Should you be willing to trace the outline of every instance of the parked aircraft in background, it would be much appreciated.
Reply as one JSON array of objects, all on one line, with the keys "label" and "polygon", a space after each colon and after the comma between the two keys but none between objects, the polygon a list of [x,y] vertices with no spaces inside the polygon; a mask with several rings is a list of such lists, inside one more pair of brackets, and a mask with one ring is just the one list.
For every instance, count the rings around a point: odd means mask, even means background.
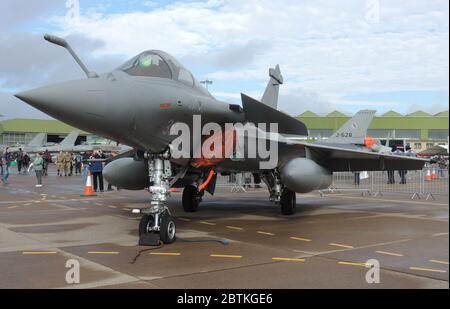
[{"label": "parked aircraft in background", "polygon": [[62,151],[66,152],[67,150],[69,153],[74,146],[75,148],[75,144],[80,132],[79,130],[75,130],[71,132],[59,143],[60,144],[56,143],[48,144],[33,148],[33,150],[28,152],[32,154],[47,151],[51,153],[56,153]]},{"label": "parked aircraft in background", "polygon": [[24,145],[13,145],[7,148],[8,153],[18,152],[21,148],[23,152],[31,153],[35,149],[38,147],[42,146],[45,142],[47,137],[46,133],[38,133],[28,144]]}]

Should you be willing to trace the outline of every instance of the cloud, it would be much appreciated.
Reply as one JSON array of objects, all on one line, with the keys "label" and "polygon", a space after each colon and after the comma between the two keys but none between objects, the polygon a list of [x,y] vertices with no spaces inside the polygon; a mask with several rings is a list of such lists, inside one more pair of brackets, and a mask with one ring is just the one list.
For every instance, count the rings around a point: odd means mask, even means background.
[{"label": "cloud", "polygon": [[31,19],[35,19],[41,17],[50,12],[63,9],[65,6],[64,1],[58,0],[41,0],[37,1],[21,0],[2,0],[0,3],[0,32],[6,29],[10,29],[19,24],[27,22]]},{"label": "cloud", "polygon": [[8,92],[4,92],[0,90],[0,114],[5,118],[0,118],[0,121],[4,119],[15,118],[32,118],[49,119],[50,117],[26,104],[21,101],[13,96],[13,94]]},{"label": "cloud", "polygon": [[[49,45],[33,32],[20,31],[17,25],[27,23],[29,28],[42,29],[42,23],[54,32],[68,38],[91,69],[101,71],[115,67],[126,58],[148,49],[162,49],[177,57],[202,78],[207,77],[216,81],[211,89],[223,93],[232,93],[240,83],[245,84],[250,92],[262,93],[267,81],[267,69],[279,63],[286,83],[281,88],[280,105],[293,115],[302,111],[301,106],[311,106],[312,110],[322,103],[325,110],[345,105],[345,98],[353,94],[399,91],[431,90],[448,92],[449,74],[449,2],[442,0],[410,0],[407,5],[401,0],[380,1],[379,21],[374,23],[367,20],[366,1],[346,0],[332,2],[325,0],[288,1],[252,0],[245,1],[231,0],[196,1],[163,4],[134,5],[121,10],[124,1],[82,2],[82,15],[79,23],[66,23],[64,2],[48,0],[38,1],[5,1],[0,5],[0,30],[0,37],[5,47],[0,50],[0,85],[3,91],[80,77],[84,75],[66,52],[60,48]],[[30,21],[39,21],[39,28],[30,26]]]},{"label": "cloud", "polygon": [[200,65],[229,70],[232,69],[239,69],[251,65],[257,56],[265,55],[272,43],[264,40],[256,39],[243,42],[232,42],[228,45],[214,51],[198,54],[190,54],[181,59],[186,61],[195,65]]}]

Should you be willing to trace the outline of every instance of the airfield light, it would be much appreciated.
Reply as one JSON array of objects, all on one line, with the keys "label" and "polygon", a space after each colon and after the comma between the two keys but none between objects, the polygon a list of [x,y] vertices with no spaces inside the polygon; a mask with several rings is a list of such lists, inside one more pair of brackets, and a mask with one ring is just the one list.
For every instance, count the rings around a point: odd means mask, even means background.
[{"label": "airfield light", "polygon": [[199,82],[204,85],[205,85],[205,86],[208,91],[208,85],[212,85],[213,83],[213,81],[207,79]]}]

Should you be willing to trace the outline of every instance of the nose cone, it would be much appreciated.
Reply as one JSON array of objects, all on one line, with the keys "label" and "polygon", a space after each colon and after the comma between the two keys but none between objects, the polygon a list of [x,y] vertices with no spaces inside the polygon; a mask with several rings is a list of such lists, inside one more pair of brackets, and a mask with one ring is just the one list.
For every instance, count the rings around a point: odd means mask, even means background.
[{"label": "nose cone", "polygon": [[64,101],[60,94],[56,91],[50,87],[43,87],[39,88],[22,92],[15,94],[15,98],[16,97],[28,104],[44,112],[50,111],[59,105],[59,102],[64,105]]},{"label": "nose cone", "polygon": [[90,113],[102,117],[104,116],[105,104],[105,93],[104,86],[99,80],[89,79],[85,80],[74,81],[52,85],[22,92],[15,95],[16,97],[30,105],[58,119],[63,118],[77,117],[80,113]]}]

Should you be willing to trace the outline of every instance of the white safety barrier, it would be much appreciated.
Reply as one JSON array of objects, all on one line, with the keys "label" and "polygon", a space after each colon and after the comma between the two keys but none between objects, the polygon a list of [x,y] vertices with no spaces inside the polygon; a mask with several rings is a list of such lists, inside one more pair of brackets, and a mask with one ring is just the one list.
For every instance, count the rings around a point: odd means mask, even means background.
[{"label": "white safety barrier", "polygon": [[369,195],[381,195],[384,193],[400,193],[409,194],[412,199],[418,198],[419,199],[423,197],[427,199],[434,198],[434,195],[449,195],[449,176],[448,169],[442,169],[432,165],[421,170],[415,171],[376,171],[363,173],[341,172],[334,173],[332,185],[328,189],[320,191],[321,195],[328,192],[354,191],[356,192],[360,191],[363,196],[366,192]]},{"label": "white safety barrier", "polygon": [[[432,165],[421,170],[415,171],[382,171],[360,172],[356,173],[350,172],[337,172],[333,173],[333,180],[331,185],[327,189],[318,191],[322,195],[326,193],[341,192],[360,192],[362,196],[367,195],[376,196],[385,193],[401,193],[409,195],[413,199],[419,199],[424,198],[428,200],[436,195],[449,195],[449,173],[448,169],[442,169],[435,165]],[[253,175],[250,173],[238,173],[225,176],[219,175],[216,183],[217,187],[225,187],[230,188],[231,192],[245,192],[249,188],[254,188],[259,187],[266,188],[265,183],[255,184]]]}]

